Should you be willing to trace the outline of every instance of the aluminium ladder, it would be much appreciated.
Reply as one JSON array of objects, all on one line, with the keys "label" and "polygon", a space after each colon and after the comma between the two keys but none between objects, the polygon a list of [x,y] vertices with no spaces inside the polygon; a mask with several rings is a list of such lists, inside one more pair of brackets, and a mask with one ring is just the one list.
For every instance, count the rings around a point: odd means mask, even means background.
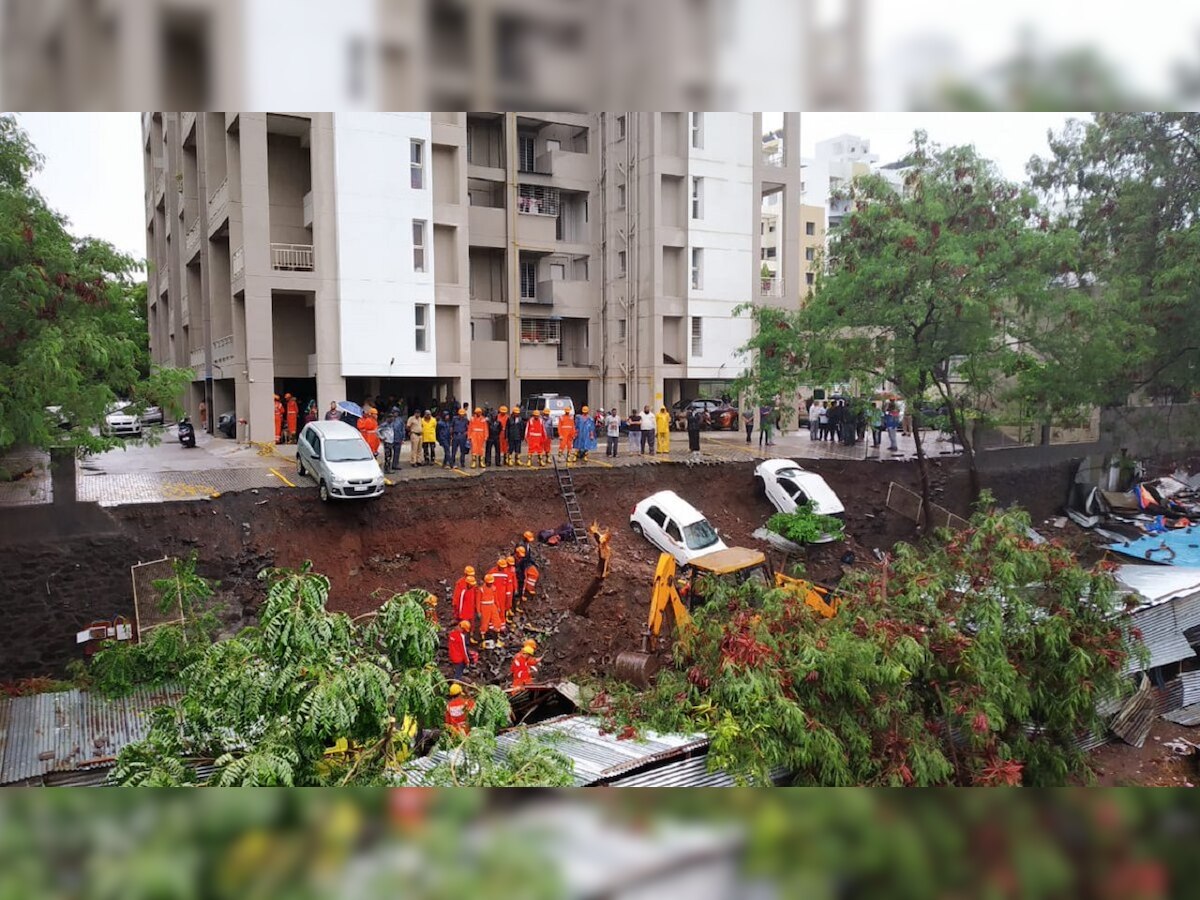
[{"label": "aluminium ladder", "polygon": [[560,492],[563,498],[569,521],[573,529],[576,546],[590,547],[587,531],[587,527],[584,521],[570,470],[566,465],[560,467],[557,461],[557,457],[552,454],[554,469]]}]

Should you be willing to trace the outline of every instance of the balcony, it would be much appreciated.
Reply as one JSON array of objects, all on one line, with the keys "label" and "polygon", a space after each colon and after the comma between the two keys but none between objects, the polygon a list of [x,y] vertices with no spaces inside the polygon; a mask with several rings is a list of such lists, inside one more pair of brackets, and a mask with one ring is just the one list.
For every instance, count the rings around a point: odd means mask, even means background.
[{"label": "balcony", "polygon": [[198,217],[187,231],[185,241],[185,259],[190,260],[199,252],[200,246],[200,221]]},{"label": "balcony", "polygon": [[535,162],[535,172],[561,179],[591,184],[596,178],[595,163],[587,153],[562,150],[552,150],[538,156]]},{"label": "balcony", "polygon": [[238,247],[233,253],[231,259],[231,279],[235,279],[241,276],[244,271],[244,247]]},{"label": "balcony", "polygon": [[536,297],[532,299],[522,298],[522,303],[541,303],[567,307],[587,308],[589,304],[589,282],[584,280],[572,280],[555,279],[538,282],[536,292]]},{"label": "balcony", "polygon": [[516,239],[522,246],[533,245],[547,247],[553,247],[557,240],[557,218],[545,214],[521,212],[517,218],[517,230]]},{"label": "balcony", "polygon": [[473,205],[469,207],[468,216],[469,240],[471,245],[493,247],[505,247],[507,230],[506,225],[506,212],[504,208]]},{"label": "balcony", "polygon": [[228,180],[226,177],[209,197],[207,205],[209,226],[213,228],[220,225],[227,215],[228,209]]},{"label": "balcony", "polygon": [[303,224],[305,228],[311,228],[313,223],[313,197],[311,189],[303,196]]},{"label": "balcony", "polygon": [[492,340],[488,341],[471,341],[470,348],[471,370],[474,377],[498,378],[506,376],[508,368],[508,342]]},{"label": "balcony", "polygon": [[760,287],[759,293],[760,297],[778,298],[782,297],[784,288],[783,279],[778,276],[773,276],[769,277],[759,277]]},{"label": "balcony", "polygon": [[521,374],[527,376],[534,373],[545,374],[554,373],[558,366],[558,344],[531,344],[523,341],[520,347],[518,359],[518,364]]},{"label": "balcony", "polygon": [[234,360],[234,339],[233,335],[228,335],[213,342],[212,349],[212,361],[215,366],[222,366],[231,364]]},{"label": "balcony", "polygon": [[298,271],[303,272],[314,271],[313,244],[303,244],[278,243],[273,242],[270,246],[271,252],[271,266],[274,271]]}]

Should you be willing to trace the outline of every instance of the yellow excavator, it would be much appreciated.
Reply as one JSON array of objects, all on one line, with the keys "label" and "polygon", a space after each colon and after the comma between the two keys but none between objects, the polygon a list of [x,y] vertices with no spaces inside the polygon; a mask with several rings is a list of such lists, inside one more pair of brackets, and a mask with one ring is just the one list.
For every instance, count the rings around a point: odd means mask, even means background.
[{"label": "yellow excavator", "polygon": [[836,615],[838,603],[827,588],[773,571],[765,554],[749,548],[733,547],[707,554],[691,561],[685,568],[684,578],[679,579],[676,560],[668,553],[661,553],[655,572],[648,621],[642,634],[640,651],[622,651],[615,660],[614,669],[618,678],[645,688],[659,666],[656,653],[668,610],[673,614],[676,631],[684,629],[691,623],[691,609],[703,602],[700,590],[708,578],[728,579],[737,585],[752,580],[786,591],[797,600],[802,601],[824,618]]}]

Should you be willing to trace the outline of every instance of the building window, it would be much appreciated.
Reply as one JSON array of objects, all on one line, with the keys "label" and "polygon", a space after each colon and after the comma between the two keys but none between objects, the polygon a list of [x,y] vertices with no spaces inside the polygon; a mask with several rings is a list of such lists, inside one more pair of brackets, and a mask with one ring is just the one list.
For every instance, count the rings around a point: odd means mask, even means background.
[{"label": "building window", "polygon": [[618,277],[624,277],[627,275],[627,258],[626,251],[621,250],[617,254],[617,259]]},{"label": "building window", "polygon": [[806,284],[811,285],[814,283],[814,274],[810,272],[805,273]]},{"label": "building window", "polygon": [[476,324],[473,320],[470,323],[470,340],[475,342],[476,338]]},{"label": "building window", "polygon": [[426,223],[422,220],[414,220],[412,225],[413,235],[413,271],[421,273],[426,272],[425,245],[425,237]]},{"label": "building window", "polygon": [[421,190],[424,186],[424,163],[423,159],[424,141],[412,140],[410,144],[410,187],[415,190]]},{"label": "building window", "polygon": [[805,250],[805,257],[806,261],[813,261],[815,258],[815,250],[811,247],[806,247]]},{"label": "building window", "polygon": [[561,281],[566,279],[566,265],[563,263],[550,263],[550,276],[551,280],[556,280]]},{"label": "building window", "polygon": [[521,318],[520,339],[521,344],[557,344],[561,343],[560,321],[553,319],[531,318]]},{"label": "building window", "polygon": [[429,304],[418,304],[414,306],[415,318],[415,348],[416,352],[427,352],[428,348],[428,338]]},{"label": "building window", "polygon": [[617,186],[617,208],[622,209],[626,208],[626,186],[622,184]]},{"label": "building window", "polygon": [[693,290],[702,290],[703,248],[693,248],[691,252],[691,286]]},{"label": "building window", "polygon": [[617,341],[625,341],[627,336],[627,319],[619,319],[617,323]]},{"label": "building window", "polygon": [[702,317],[692,317],[691,322],[691,356],[698,357],[703,355],[703,338]]},{"label": "building window", "polygon": [[518,142],[519,170],[523,172],[534,172],[535,150],[535,138],[531,135],[519,135]]},{"label": "building window", "polygon": [[701,177],[693,177],[692,182],[692,219],[699,219],[703,218],[703,185],[704,179]]},{"label": "building window", "polygon": [[764,248],[764,258],[773,259],[777,257],[777,248],[773,246]]},{"label": "building window", "polygon": [[805,221],[805,234],[809,236],[815,235],[815,222],[809,221]]},{"label": "building window", "polygon": [[536,263],[532,262],[520,262],[520,296],[522,300],[532,300],[536,299],[536,284],[537,280]]},{"label": "building window", "polygon": [[695,149],[703,149],[703,112],[691,112],[691,146]]},{"label": "building window", "polygon": [[768,232],[772,234],[776,232],[776,225],[773,223],[771,223],[768,228]]},{"label": "building window", "polygon": [[618,385],[619,391],[619,399],[622,403],[626,402],[627,398],[627,386],[625,383],[621,383]]},{"label": "building window", "polygon": [[626,136],[626,115],[621,115],[616,118],[617,134],[617,140],[623,140]]}]

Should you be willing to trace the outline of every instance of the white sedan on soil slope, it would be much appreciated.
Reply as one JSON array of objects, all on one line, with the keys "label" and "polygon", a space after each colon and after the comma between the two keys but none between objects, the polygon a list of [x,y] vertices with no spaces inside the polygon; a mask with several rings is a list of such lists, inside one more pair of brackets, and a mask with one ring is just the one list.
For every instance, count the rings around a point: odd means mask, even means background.
[{"label": "white sedan on soil slope", "polygon": [[844,516],[844,506],[836,494],[819,474],[805,470],[791,459],[772,459],[762,462],[755,470],[756,486],[779,511],[785,513],[794,513],[799,506],[811,501],[816,513],[840,518]]},{"label": "white sedan on soil slope", "polygon": [[672,491],[666,490],[654,494],[639,502],[631,512],[630,521],[631,529],[665,552],[671,554],[679,564],[686,565],[694,558],[728,548],[715,530],[700,511]]}]

